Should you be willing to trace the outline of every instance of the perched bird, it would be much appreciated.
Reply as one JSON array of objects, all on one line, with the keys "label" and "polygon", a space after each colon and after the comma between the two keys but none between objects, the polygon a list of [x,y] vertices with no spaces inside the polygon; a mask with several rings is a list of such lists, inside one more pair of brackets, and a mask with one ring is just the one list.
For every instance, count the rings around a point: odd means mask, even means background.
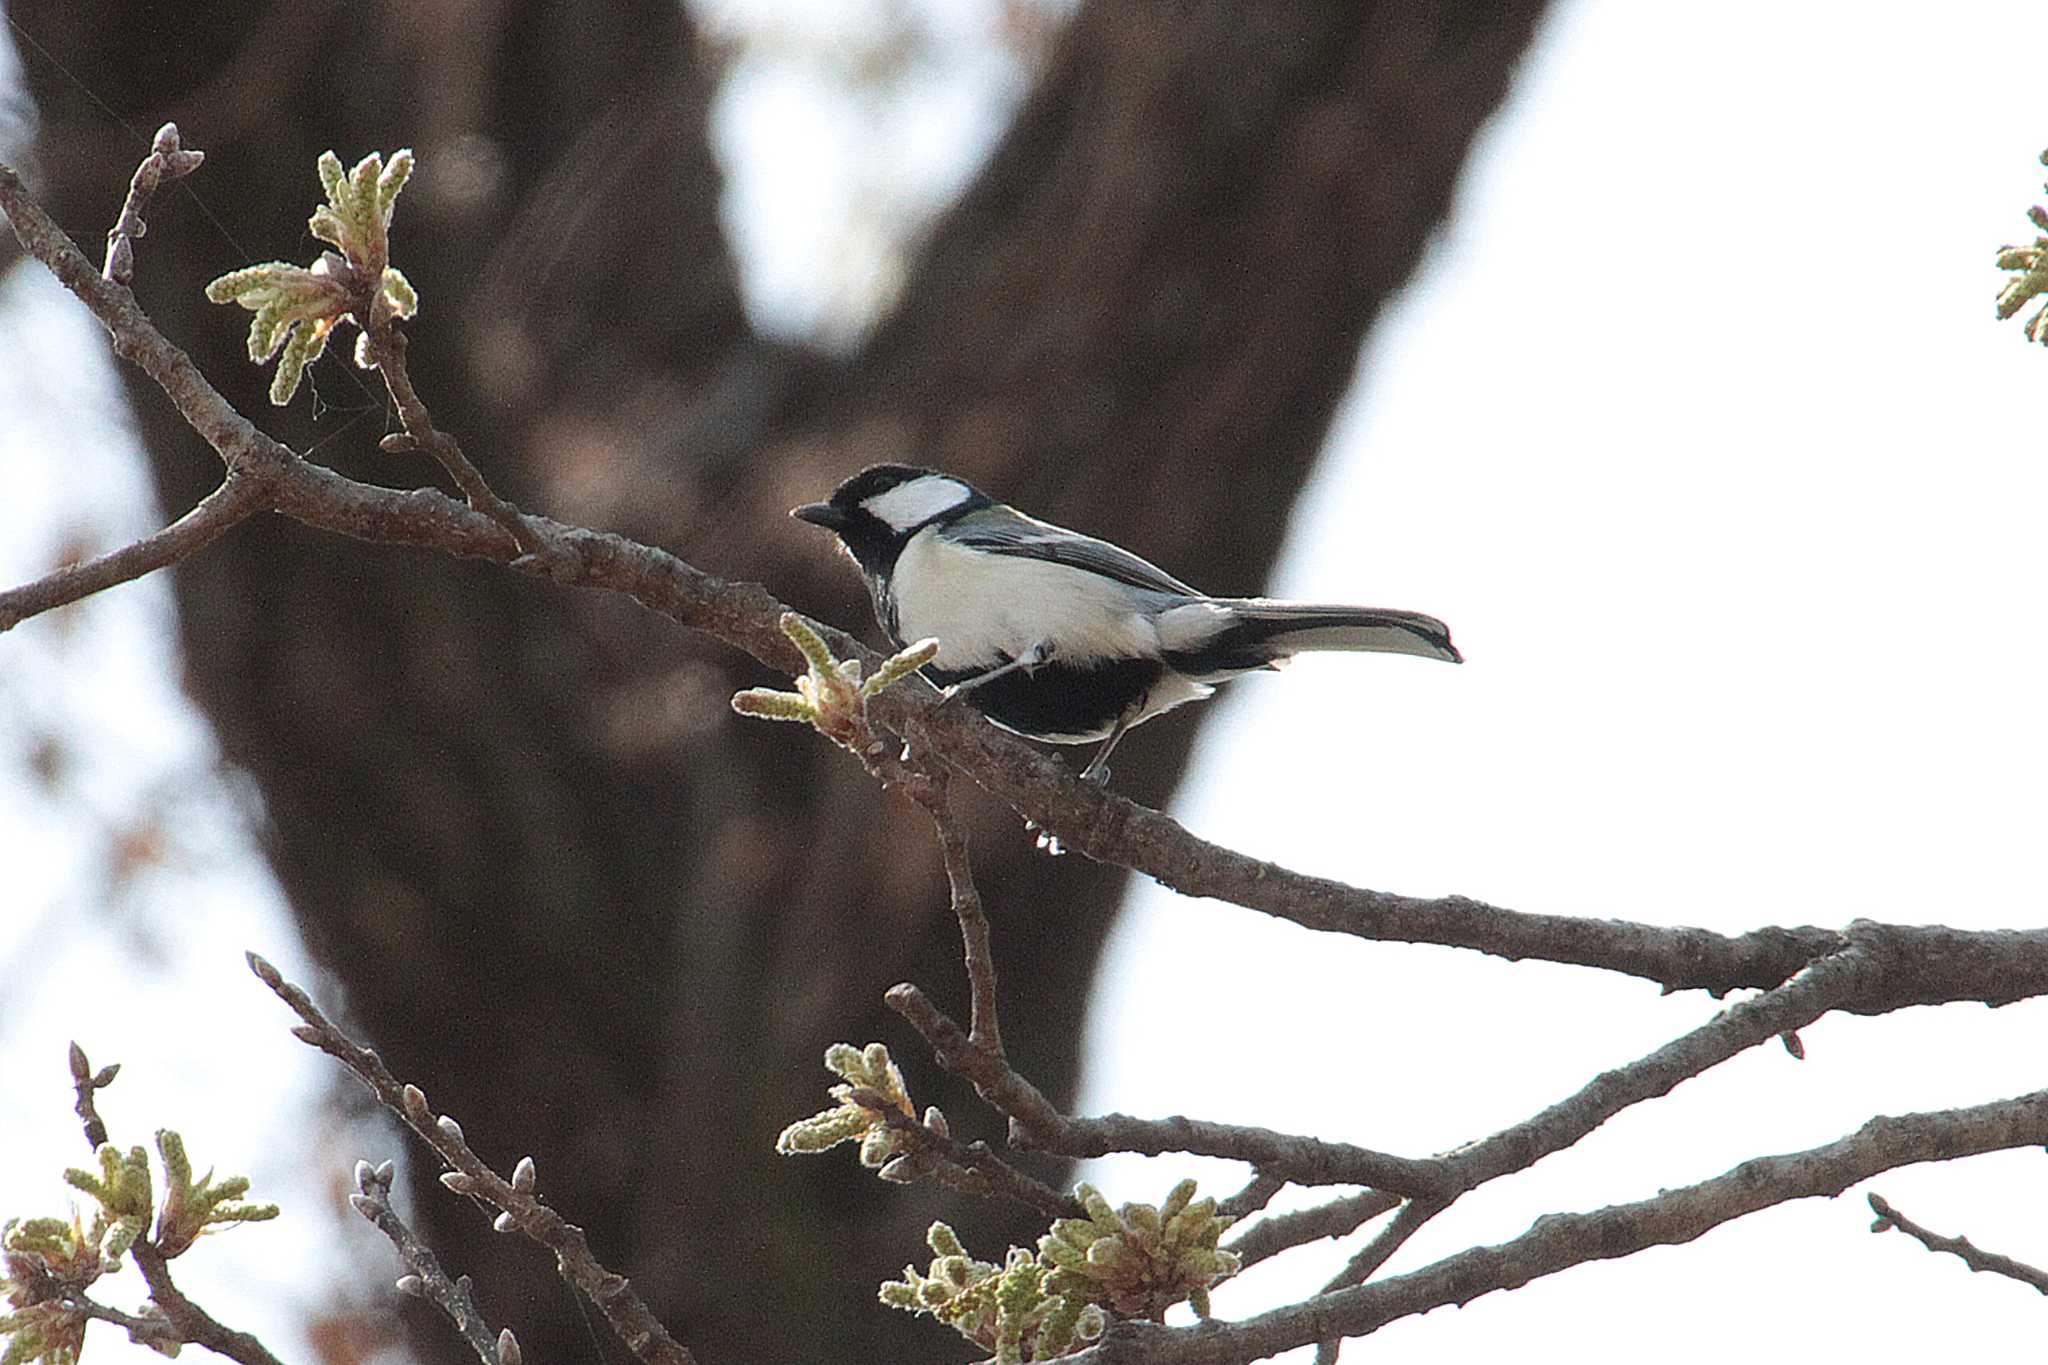
[{"label": "perched bird", "polygon": [[834,531],[865,576],[879,622],[895,646],[935,636],[941,649],[922,673],[950,696],[961,696],[999,726],[1032,739],[1068,744],[1103,742],[1081,776],[1106,783],[1110,753],[1129,728],[1186,702],[1208,697],[1216,684],[1314,650],[1388,652],[1462,663],[1444,622],[1399,610],[1208,596],[1113,544],[1037,520],[995,501],[958,477],[922,468],[883,463],[842,482],[827,501],[797,506],[790,515]]}]

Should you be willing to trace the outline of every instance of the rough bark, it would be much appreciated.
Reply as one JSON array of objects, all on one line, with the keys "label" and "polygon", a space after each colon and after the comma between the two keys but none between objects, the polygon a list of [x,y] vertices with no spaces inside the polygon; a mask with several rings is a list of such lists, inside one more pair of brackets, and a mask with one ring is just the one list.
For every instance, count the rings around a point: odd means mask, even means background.
[{"label": "rough bark", "polygon": [[[173,117],[211,160],[196,189],[225,233],[174,193],[155,205],[137,276],[142,300],[245,410],[336,467],[398,485],[429,479],[424,463],[375,453],[383,411],[340,363],[318,368],[319,402],[272,414],[241,350],[241,320],[199,301],[200,282],[248,260],[308,256],[314,156],[418,147],[424,169],[399,209],[398,257],[426,301],[411,350],[415,380],[504,494],[542,510],[651,539],[724,576],[759,578],[821,617],[872,632],[858,581],[786,508],[877,457],[945,464],[1040,514],[1117,538],[1214,591],[1256,590],[1374,315],[1411,271],[1534,27],[1540,3],[1084,4],[989,166],[932,234],[899,307],[858,354],[842,361],[764,342],[748,328],[717,216],[719,177],[704,137],[713,73],[682,10],[659,1],[141,4],[133,0],[13,0],[10,14],[71,73],[23,53],[43,122],[37,158],[47,199],[81,241],[102,234],[140,149],[128,133]],[[759,670],[632,611],[483,568],[343,543],[274,519],[238,529],[176,578],[189,689],[263,794],[266,849],[349,1017],[493,1158],[537,1157],[548,1195],[706,1361],[936,1359],[950,1348],[926,1326],[874,1306],[873,1284],[919,1252],[921,1227],[940,1211],[980,1247],[1030,1240],[1027,1217],[877,1185],[836,1160],[779,1161],[777,1130],[818,1104],[828,1041],[889,1039],[926,1096],[976,1136],[977,1108],[929,1068],[880,995],[907,978],[964,1007],[957,938],[926,821],[812,736],[732,718],[725,697]],[[976,855],[995,929],[1012,1057],[1057,1100],[1072,1093],[1082,1005],[1121,879],[1077,858],[1047,860],[993,803],[980,806]],[[536,1256],[436,1190],[421,1193],[423,1231],[538,1360],[583,1356],[586,1329]],[[152,393],[136,397],[165,505],[186,508],[218,479],[218,465]],[[1171,789],[1192,731],[1176,719],[1129,742],[1117,782],[1140,798]],[[428,1321],[422,1346],[455,1360],[455,1339]]]}]

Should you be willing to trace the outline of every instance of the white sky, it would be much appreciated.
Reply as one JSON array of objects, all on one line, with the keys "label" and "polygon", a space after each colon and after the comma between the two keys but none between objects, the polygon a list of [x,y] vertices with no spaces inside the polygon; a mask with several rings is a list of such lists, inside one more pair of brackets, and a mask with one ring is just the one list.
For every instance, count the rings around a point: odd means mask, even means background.
[{"label": "white sky", "polygon": [[[1275,591],[1428,610],[1449,620],[1470,662],[1457,671],[1412,659],[1314,659],[1225,693],[1177,814],[1205,836],[1306,870],[1406,893],[1464,892],[1521,909],[1741,929],[1862,917],[1994,927],[2039,923],[2047,664],[2039,416],[2048,355],[1991,318],[1994,248],[2031,235],[2022,211],[2042,195],[2048,99],[2009,55],[2039,8],[1606,2],[1566,6],[1480,153],[1430,266],[1373,338],[1321,479],[1304,501]],[[259,945],[297,968],[273,899],[215,830],[180,835],[181,859],[106,913],[87,871],[111,821],[211,759],[204,733],[167,711],[165,594],[146,583],[0,639],[0,739],[61,708],[83,755],[60,810],[0,769],[0,844],[19,912],[2,915],[0,1211],[62,1208],[55,1169],[80,1157],[61,1060],[65,1038],[126,1066],[108,1116],[139,1140],[159,1121],[182,1127],[195,1154],[308,1208],[317,1187],[289,1188],[290,1138],[247,1121],[318,1085],[238,954]],[[1420,1155],[1488,1134],[1712,1016],[1715,1004],[1596,973],[1323,936],[1146,888],[1116,937],[1092,1024],[1087,1108],[1253,1121]],[[1702,1361],[1738,1354],[1984,1355],[2039,1340],[2040,1296],[1890,1237],[1870,1238],[1860,1192],[1749,1218],[1689,1245],[1577,1270],[1349,1345],[1346,1356],[1481,1361],[1561,1338],[1590,1358]],[[718,123],[756,315],[776,329],[850,336],[864,278],[891,288],[897,249],[879,227],[943,200],[999,125],[1019,80],[957,17],[934,25],[930,57],[895,99],[834,100],[817,51],[858,51],[867,9],[759,6],[797,40],[829,13],[831,43],[764,43],[746,60]],[[2040,1004],[1824,1021],[1806,1032],[1807,1062],[1758,1049],[1450,1212],[1390,1267],[1519,1234],[1542,1211],[1591,1208],[1715,1175],[1743,1157],[1832,1141],[1875,1114],[1981,1102],[2039,1087]],[[25,578],[78,518],[147,525],[133,476],[77,438],[105,380],[68,395],[54,376],[84,327],[61,308],[1,317],[0,444],[0,577]],[[1921,1222],[2047,1262],[2041,1155],[2024,1153],[1884,1176],[1872,1185]],[[278,1227],[238,1233],[191,1260],[193,1288],[224,1317],[283,1335],[312,1254]],[[1347,1257],[1357,1239],[1324,1255],[1295,1253],[1218,1292],[1217,1311],[1236,1317],[1300,1294]],[[1099,1169],[1112,1198],[1158,1198],[1183,1168],[1167,1160]],[[1174,1012],[1219,982],[1223,1021],[1194,1024]],[[173,1029],[158,1022],[197,997],[219,1005]],[[170,964],[132,976],[138,939]],[[17,277],[6,302],[50,287]],[[932,1359],[958,1354],[935,1328]]]},{"label": "white sky", "polygon": [[[2001,40],[2038,9],[1606,4],[1569,7],[1472,166],[1456,220],[1398,311],[1374,337],[1324,477],[1305,500],[1275,591],[1424,609],[1447,618],[1470,662],[1456,672],[1411,660],[1310,659],[1225,701],[1177,814],[1209,838],[1307,870],[1410,893],[1462,892],[1526,910],[1743,929],[1864,917],[1985,927],[2038,924],[2047,730],[2039,412],[2048,356],[1992,320],[1992,248],[2032,234],[2015,214],[2039,196],[2048,99],[1998,68]],[[1420,1155],[1494,1132],[1711,1016],[1713,1003],[1589,972],[1319,936],[1144,887],[1105,964],[1085,1107],[1256,1121]],[[2039,1337],[2039,1295],[1867,1233],[1861,1193],[1756,1217],[1687,1246],[1575,1271],[1347,1349],[1479,1361],[1565,1331],[1594,1358],[1702,1361],[1755,1351],[1882,1359],[1982,1354]],[[1807,1063],[1762,1049],[1617,1120],[1577,1149],[1456,1207],[1389,1268],[1520,1234],[1539,1213],[1630,1200],[1845,1134],[1873,1114],[1980,1102],[2038,1088],[2039,1004],[1824,1021],[1806,1033]],[[1872,1183],[1911,1217],[2016,1255],[2048,1259],[2042,1158],[2033,1152],[1887,1176]],[[1232,1027],[1190,1046],[1159,1005],[1194,981],[1231,981]],[[1356,1242],[1297,1279],[1262,1273],[1218,1294],[1218,1312],[1241,1315],[1315,1284]],[[1118,1162],[1115,1197],[1137,1197],[1167,1177]]]}]

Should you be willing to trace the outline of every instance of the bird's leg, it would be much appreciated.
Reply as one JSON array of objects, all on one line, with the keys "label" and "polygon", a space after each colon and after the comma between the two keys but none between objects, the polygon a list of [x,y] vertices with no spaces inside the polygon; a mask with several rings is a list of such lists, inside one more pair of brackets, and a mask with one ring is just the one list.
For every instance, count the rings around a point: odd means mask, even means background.
[{"label": "bird's leg", "polygon": [[971,691],[1019,670],[1028,671],[1036,668],[1054,656],[1054,643],[1043,639],[1007,662],[942,689],[939,705],[944,705]]},{"label": "bird's leg", "polygon": [[1128,713],[1117,721],[1111,733],[1080,774],[1081,780],[1100,787],[1106,787],[1112,774],[1107,762],[1112,751],[1130,726],[1132,714]]}]

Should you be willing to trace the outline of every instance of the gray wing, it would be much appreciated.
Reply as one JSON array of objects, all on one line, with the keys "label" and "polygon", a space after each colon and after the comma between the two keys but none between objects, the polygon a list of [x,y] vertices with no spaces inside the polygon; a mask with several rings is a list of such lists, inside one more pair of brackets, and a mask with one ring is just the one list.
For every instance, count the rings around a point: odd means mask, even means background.
[{"label": "gray wing", "polygon": [[1139,557],[1108,542],[1075,533],[997,505],[978,511],[949,528],[946,538],[989,553],[1036,558],[1092,572],[1142,590],[1178,596],[1201,597],[1201,593]]}]

